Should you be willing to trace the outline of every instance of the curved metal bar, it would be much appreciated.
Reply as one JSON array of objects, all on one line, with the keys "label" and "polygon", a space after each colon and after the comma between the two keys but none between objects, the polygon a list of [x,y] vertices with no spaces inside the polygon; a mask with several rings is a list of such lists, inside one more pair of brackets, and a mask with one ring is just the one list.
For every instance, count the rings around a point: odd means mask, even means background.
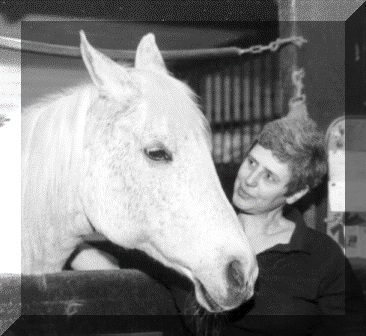
[{"label": "curved metal bar", "polygon": [[[189,60],[194,60],[208,58],[214,58],[234,56],[240,56],[246,53],[257,54],[266,51],[276,52],[281,46],[289,43],[293,43],[299,47],[304,43],[308,42],[301,36],[293,36],[288,38],[280,38],[272,42],[268,45],[255,45],[245,49],[236,47],[215,48],[211,48],[187,50],[170,50],[162,51],[164,59],[168,61],[180,59]],[[8,37],[0,36],[0,47],[16,50],[20,50],[29,52],[68,57],[73,57],[80,58],[81,56],[79,46],[71,46],[24,40]],[[135,51],[128,50],[108,49],[101,49],[99,50],[114,60],[124,60],[133,61],[135,57]]]},{"label": "curved metal bar", "polygon": [[[0,36],[0,47],[16,50],[45,54],[72,57],[79,58],[81,56],[79,47],[54,44],[32,41],[8,37]],[[177,50],[161,51],[165,60],[186,59],[211,58],[215,57],[232,56],[240,56],[242,53],[242,49],[235,47],[230,47],[226,48],[201,49],[189,50]],[[106,49],[101,49],[99,50],[114,60],[134,60],[135,55],[135,51],[128,50]]]}]

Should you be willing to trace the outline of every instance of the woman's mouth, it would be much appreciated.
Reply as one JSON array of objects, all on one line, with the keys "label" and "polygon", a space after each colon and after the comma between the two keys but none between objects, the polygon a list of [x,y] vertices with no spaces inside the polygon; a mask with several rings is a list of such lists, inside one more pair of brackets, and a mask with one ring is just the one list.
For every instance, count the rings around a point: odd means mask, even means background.
[{"label": "woman's mouth", "polygon": [[241,188],[239,188],[238,191],[238,195],[242,198],[252,198],[252,196],[247,193]]}]

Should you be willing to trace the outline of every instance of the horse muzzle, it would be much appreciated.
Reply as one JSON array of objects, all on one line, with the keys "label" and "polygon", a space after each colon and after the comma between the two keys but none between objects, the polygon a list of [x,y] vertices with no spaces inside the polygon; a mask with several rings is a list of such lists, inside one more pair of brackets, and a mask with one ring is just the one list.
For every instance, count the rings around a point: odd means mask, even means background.
[{"label": "horse muzzle", "polygon": [[200,304],[207,310],[214,313],[230,310],[236,308],[251,298],[254,293],[254,286],[258,271],[257,266],[249,278],[245,277],[242,266],[240,261],[234,260],[227,265],[225,275],[226,281],[226,289],[221,292],[209,289],[209,287],[204,285],[200,280],[196,279],[194,281],[197,299]]}]

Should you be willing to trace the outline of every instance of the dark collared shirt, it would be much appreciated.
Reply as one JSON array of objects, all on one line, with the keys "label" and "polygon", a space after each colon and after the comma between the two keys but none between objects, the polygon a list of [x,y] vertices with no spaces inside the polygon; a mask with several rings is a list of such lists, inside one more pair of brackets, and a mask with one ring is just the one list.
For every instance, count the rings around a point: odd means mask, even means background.
[{"label": "dark collared shirt", "polygon": [[296,226],[289,244],[280,244],[258,254],[259,273],[255,295],[250,301],[228,315],[230,323],[224,328],[223,335],[231,336],[240,335],[246,336],[259,335],[366,335],[364,320],[366,312],[366,305],[361,288],[355,277],[350,265],[339,246],[328,236],[320,232],[307,227],[299,213],[292,208],[285,216],[294,222]]}]

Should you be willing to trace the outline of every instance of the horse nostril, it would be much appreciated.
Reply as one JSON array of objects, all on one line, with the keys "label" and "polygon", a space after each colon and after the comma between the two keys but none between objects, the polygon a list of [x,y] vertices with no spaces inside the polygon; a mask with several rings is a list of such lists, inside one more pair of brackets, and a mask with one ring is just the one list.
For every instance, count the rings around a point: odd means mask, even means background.
[{"label": "horse nostril", "polygon": [[238,290],[243,290],[245,286],[244,275],[242,270],[242,266],[240,262],[241,261],[235,260],[231,262],[230,262],[227,269],[227,273],[229,285]]}]

